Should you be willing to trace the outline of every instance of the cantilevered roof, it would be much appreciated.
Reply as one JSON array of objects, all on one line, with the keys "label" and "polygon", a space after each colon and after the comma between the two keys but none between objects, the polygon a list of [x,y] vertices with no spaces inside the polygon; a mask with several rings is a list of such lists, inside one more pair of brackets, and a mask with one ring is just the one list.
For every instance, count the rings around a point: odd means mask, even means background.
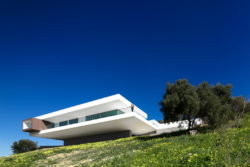
[{"label": "cantilevered roof", "polygon": [[131,131],[133,135],[140,135],[156,131],[156,127],[149,121],[146,120],[146,119],[134,112],[129,112],[131,113],[127,113],[119,115],[88,121],[70,125],[43,130],[39,132],[30,133],[33,136],[45,138],[57,139],[61,140],[63,139],[79,137],[106,133],[113,132],[117,132],[125,130],[129,130]]},{"label": "cantilevered roof", "polygon": [[[132,103],[125,98],[119,94],[115,95],[96,100],[78,105],[64,109],[60,110],[47,114],[36,117],[35,118],[39,119],[53,122],[57,122],[70,119],[82,117],[84,116],[93,114],[112,110],[117,109],[121,109],[125,108],[130,107]],[[146,118],[147,118],[147,114],[137,107],[135,105],[134,109],[135,109],[137,113]]]}]

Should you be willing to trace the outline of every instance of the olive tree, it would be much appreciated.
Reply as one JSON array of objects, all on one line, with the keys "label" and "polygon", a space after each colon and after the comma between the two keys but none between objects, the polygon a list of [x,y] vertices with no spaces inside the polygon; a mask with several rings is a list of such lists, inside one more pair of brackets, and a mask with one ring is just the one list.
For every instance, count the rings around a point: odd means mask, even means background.
[{"label": "olive tree", "polygon": [[194,122],[197,117],[199,110],[199,98],[196,92],[196,91],[195,87],[190,84],[186,79],[180,79],[182,80],[178,80],[173,84],[169,83],[168,82],[166,91],[164,95],[164,99],[160,102],[161,107],[161,111],[163,112],[165,122],[178,121],[180,116],[181,117],[185,116],[189,123],[188,125],[188,129],[189,129],[193,126]]}]

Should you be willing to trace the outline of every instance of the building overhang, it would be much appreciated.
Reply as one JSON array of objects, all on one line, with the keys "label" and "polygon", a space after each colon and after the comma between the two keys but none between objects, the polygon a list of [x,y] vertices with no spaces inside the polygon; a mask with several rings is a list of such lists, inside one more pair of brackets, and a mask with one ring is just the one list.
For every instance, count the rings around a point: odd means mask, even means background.
[{"label": "building overhang", "polygon": [[113,132],[117,132],[126,130],[130,130],[133,136],[134,135],[141,135],[149,133],[156,131],[156,127],[140,115],[134,112],[129,112],[131,113],[127,113],[119,115],[88,121],[70,125],[43,130],[38,132],[34,132],[30,133],[32,137],[33,136],[45,138],[55,139],[62,140],[72,138],[92,135]]},{"label": "building overhang", "polygon": [[[131,107],[132,103],[122,96],[120,94],[116,94],[116,95],[111,96],[96,100],[78,105],[64,109],[47,114],[36,117],[35,116],[36,119],[48,121],[53,122],[57,122],[81,117],[98,113],[112,110],[117,109],[122,109],[126,108]],[[140,109],[136,106],[134,106],[134,111],[138,113],[140,115],[145,118],[147,118],[147,114]],[[131,112],[131,110],[124,110],[125,113]]]}]

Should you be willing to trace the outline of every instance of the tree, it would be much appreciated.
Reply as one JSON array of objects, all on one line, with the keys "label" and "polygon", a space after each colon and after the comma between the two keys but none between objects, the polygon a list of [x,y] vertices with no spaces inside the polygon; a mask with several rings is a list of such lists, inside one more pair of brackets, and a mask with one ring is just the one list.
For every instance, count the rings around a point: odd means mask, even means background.
[{"label": "tree", "polygon": [[211,88],[212,88],[211,85],[210,86],[208,82],[204,82],[200,84],[199,84],[196,91],[197,91],[198,97],[199,97],[200,105],[199,109],[200,109],[199,113],[199,117],[203,117],[207,116],[207,113],[211,112],[215,109],[213,108],[217,108],[219,107],[215,104],[218,104],[218,99],[214,94]]},{"label": "tree", "polygon": [[250,113],[250,102],[247,102],[245,110],[246,113]]},{"label": "tree", "polygon": [[181,80],[177,80],[174,84],[168,83],[167,88],[162,101],[160,102],[161,108],[161,112],[163,113],[165,122],[177,121],[181,116],[185,116],[185,117],[189,122],[189,129],[193,126],[195,119],[198,117],[208,121],[210,127],[214,128],[219,127],[223,124],[229,121],[232,116],[233,111],[232,110],[232,97],[231,92],[232,86],[228,85],[216,84],[215,86],[211,85],[207,82],[203,82],[196,87],[191,85],[185,78]]},{"label": "tree", "polygon": [[199,109],[199,100],[195,87],[190,84],[186,79],[180,79],[182,80],[178,80],[173,84],[169,83],[167,84],[167,88],[165,93],[164,98],[160,103],[161,107],[161,111],[163,112],[164,117],[164,121],[167,122],[175,121],[179,120],[179,117],[184,116],[186,117],[189,123],[188,125],[188,129],[190,129],[193,125],[198,113]]},{"label": "tree", "polygon": [[246,99],[244,97],[240,96],[238,97],[236,97],[232,98],[232,102],[231,104],[233,112],[233,118],[236,122],[236,127],[238,127],[240,120],[245,112],[246,112],[247,109],[248,111],[247,104],[248,106]]},{"label": "tree", "polygon": [[212,87],[212,91],[218,96],[222,104],[226,104],[231,103],[232,91],[232,85],[228,84],[227,85],[223,85],[219,83],[216,84],[216,85]]},{"label": "tree", "polygon": [[220,104],[220,110],[217,111],[219,112],[215,114],[211,119],[215,119],[215,123],[210,125],[213,127],[219,127],[223,124],[227,123],[230,119],[232,115],[232,109],[231,105],[232,101],[232,85],[228,84],[227,85],[223,85],[219,83],[212,87],[212,90],[217,97],[219,98]]},{"label": "tree", "polygon": [[200,103],[200,110],[198,115],[202,118],[207,120],[210,126],[210,127],[214,128],[219,127],[223,124],[227,122],[229,120],[232,113],[230,105],[231,105],[231,90],[232,86],[231,85],[227,85],[217,84],[215,86],[211,86],[208,82],[204,82],[200,84],[199,84],[197,88],[197,93],[199,97]]},{"label": "tree", "polygon": [[24,140],[15,141],[11,147],[12,150],[14,154],[16,154],[35,150],[38,148],[37,143],[27,139],[22,139]]},{"label": "tree", "polygon": [[199,117],[203,118],[203,119],[208,121],[209,125],[216,127],[216,125],[219,121],[220,120],[220,116],[221,108],[222,108],[221,103],[219,99],[214,93],[212,90],[212,86],[207,83],[208,82],[204,82],[197,86],[197,93],[199,97],[200,104],[198,116]]}]

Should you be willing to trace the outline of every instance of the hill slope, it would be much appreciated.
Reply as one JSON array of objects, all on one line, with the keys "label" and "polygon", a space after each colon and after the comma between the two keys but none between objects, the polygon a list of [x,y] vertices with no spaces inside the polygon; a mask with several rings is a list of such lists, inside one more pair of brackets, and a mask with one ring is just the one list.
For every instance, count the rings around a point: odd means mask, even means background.
[{"label": "hill slope", "polygon": [[229,129],[218,132],[214,132],[192,136],[188,135],[174,136],[172,135],[178,135],[180,132],[169,135],[165,135],[154,137],[134,137],[112,141],[101,142],[62,147],[58,148],[46,149],[20,154],[0,158],[0,167],[9,167],[54,166],[66,167],[75,166],[109,166],[113,167],[126,166],[150,167],[169,166],[191,166],[189,167],[200,166],[250,166],[250,126],[250,115],[248,115],[242,123],[242,127]]}]

